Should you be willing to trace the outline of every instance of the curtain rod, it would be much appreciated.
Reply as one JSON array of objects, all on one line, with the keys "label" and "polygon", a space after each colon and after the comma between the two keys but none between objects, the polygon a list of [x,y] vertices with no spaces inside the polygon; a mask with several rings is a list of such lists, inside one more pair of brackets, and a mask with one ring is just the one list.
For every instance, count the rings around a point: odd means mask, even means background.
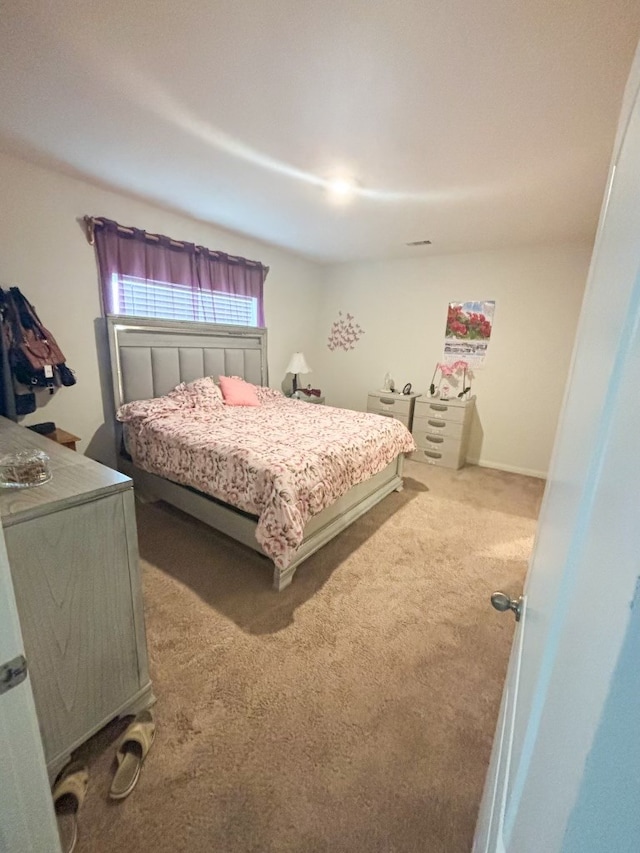
[{"label": "curtain rod", "polygon": [[[270,267],[265,267],[261,262],[255,261],[209,249],[203,246],[196,246],[196,249],[204,250],[213,256],[220,257],[224,254],[227,259],[232,262],[243,263],[253,266],[264,268],[268,273]],[[90,245],[95,245],[95,230],[96,226],[100,227],[105,225],[105,220],[99,217],[94,217],[85,215],[84,218],[87,234],[87,239]],[[170,244],[179,248],[184,248],[194,244],[183,241],[177,241],[164,235],[160,235],[143,231],[145,238],[157,243],[163,240],[167,240]],[[115,222],[117,229],[120,233],[132,235],[136,233],[136,229],[120,225],[121,224]]]}]

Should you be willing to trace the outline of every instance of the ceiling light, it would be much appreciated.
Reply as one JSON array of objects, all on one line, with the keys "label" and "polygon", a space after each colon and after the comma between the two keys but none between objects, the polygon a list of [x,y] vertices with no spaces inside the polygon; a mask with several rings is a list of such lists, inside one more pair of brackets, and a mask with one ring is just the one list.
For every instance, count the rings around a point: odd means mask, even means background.
[{"label": "ceiling light", "polygon": [[331,199],[337,202],[344,202],[349,200],[354,196],[358,189],[358,184],[356,180],[350,177],[344,176],[327,179],[325,183],[325,188]]}]

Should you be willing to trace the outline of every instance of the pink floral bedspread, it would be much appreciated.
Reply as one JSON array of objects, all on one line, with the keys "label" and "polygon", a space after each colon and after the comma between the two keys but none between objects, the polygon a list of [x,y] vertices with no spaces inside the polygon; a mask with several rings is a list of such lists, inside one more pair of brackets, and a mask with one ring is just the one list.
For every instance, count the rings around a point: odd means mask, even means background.
[{"label": "pink floral bedspread", "polygon": [[305,523],[350,489],[381,471],[401,453],[415,450],[413,438],[403,424],[393,418],[289,400],[277,392],[260,388],[262,404],[256,407],[223,405],[217,386],[210,387],[204,379],[181,386],[165,397],[127,404],[118,411],[118,419],[124,422],[126,443],[135,465],[147,471],[197,489],[258,517],[256,537],[266,554],[283,570],[292,562],[303,538]]}]

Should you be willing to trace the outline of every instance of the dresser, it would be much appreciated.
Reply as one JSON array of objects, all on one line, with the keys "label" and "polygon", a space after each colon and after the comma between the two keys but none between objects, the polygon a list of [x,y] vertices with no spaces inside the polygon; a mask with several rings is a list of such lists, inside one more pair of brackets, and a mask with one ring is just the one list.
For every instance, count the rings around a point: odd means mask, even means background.
[{"label": "dresser", "polygon": [[49,456],[53,478],[46,484],[23,489],[0,489],[0,511],[28,665],[49,774],[52,779],[67,762],[72,751],[115,717],[136,713],[154,702],[148,670],[132,480],[4,418],[0,418],[0,455],[27,449],[41,449]]},{"label": "dresser", "polygon": [[448,400],[424,396],[416,401],[414,415],[412,433],[418,449],[409,455],[411,459],[429,464],[458,469],[465,464],[469,433],[475,405],[475,397],[463,401],[458,399]]},{"label": "dresser", "polygon": [[414,407],[416,400],[420,395],[419,393],[403,394],[393,392],[373,391],[368,394],[367,405],[367,411],[370,412],[395,418],[400,420],[411,432],[414,414]]}]

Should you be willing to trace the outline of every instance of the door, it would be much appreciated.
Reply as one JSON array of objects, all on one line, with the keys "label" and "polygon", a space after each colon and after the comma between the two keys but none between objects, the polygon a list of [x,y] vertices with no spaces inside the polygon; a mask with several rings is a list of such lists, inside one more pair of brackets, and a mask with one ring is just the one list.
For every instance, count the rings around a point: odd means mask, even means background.
[{"label": "door", "polygon": [[584,768],[635,601],[640,547],[640,446],[637,438],[640,419],[640,198],[640,57],[637,53],[628,83],[566,390],[534,550],[523,595],[521,620],[517,624],[495,740],[474,840],[474,853],[554,853],[561,850],[568,819],[577,795]]},{"label": "door", "polygon": [[[0,828],[0,853],[55,853],[60,850],[56,824],[29,676],[22,682],[0,694]],[[2,527],[0,525],[0,665],[18,658],[23,654],[23,646]]]}]

